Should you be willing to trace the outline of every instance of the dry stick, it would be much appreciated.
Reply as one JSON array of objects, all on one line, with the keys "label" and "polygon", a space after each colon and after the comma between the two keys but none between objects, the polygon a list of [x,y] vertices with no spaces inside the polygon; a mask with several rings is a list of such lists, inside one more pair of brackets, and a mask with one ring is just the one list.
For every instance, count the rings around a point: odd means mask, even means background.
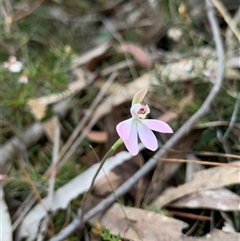
[{"label": "dry stick", "polygon": [[[230,27],[228,26],[227,30],[226,31],[226,50],[228,58],[233,57],[234,42],[233,41],[233,32],[232,32]],[[233,22],[234,21],[237,26],[240,19],[240,7],[239,7],[235,14],[233,18]]]},{"label": "dry stick", "polygon": [[16,231],[15,230],[19,225],[22,221],[26,215],[31,209],[35,203],[36,199],[36,196],[35,198],[34,193],[30,193],[18,209],[14,214],[13,218],[14,220],[16,216],[17,217],[13,224],[12,225],[12,231]]},{"label": "dry stick", "polygon": [[[168,148],[172,148],[182,137],[188,133],[197,121],[209,111],[210,106],[215,98],[220,89],[222,83],[224,67],[224,52],[219,27],[216,18],[214,14],[213,6],[210,0],[206,0],[206,5],[207,13],[211,28],[213,33],[218,59],[218,66],[216,79],[213,86],[211,91],[206,99],[200,108],[169,140],[164,146],[164,147],[157,152],[145,165],[123,184],[116,190],[114,194],[109,195],[107,198],[85,214],[82,222],[85,222],[94,216],[101,211],[102,211],[109,207],[115,200],[115,196],[119,197],[123,195],[138,181],[150,171],[155,167],[159,160],[163,155],[167,153]],[[81,215],[81,211],[80,211],[77,218],[58,234],[49,240],[52,241],[62,241],[74,232],[81,224],[80,219]]]},{"label": "dry stick", "polygon": [[161,161],[166,162],[183,163],[189,163],[200,164],[210,166],[216,166],[233,167],[240,168],[240,165],[238,164],[221,163],[217,162],[212,162],[196,160],[177,159],[171,158],[160,158]]},{"label": "dry stick", "polygon": [[196,155],[207,156],[212,156],[227,157],[225,158],[229,157],[235,159],[240,159],[240,155],[229,154],[221,153],[212,152],[202,151],[191,151],[193,150],[185,151],[185,150],[183,151],[172,149],[167,150],[170,152],[177,153],[192,153]]},{"label": "dry stick", "polygon": [[231,17],[223,4],[218,0],[212,0],[212,2],[221,14],[226,22],[229,26],[229,27],[235,35],[240,42],[240,31],[239,31],[235,22]]},{"label": "dry stick", "polygon": [[[233,113],[232,114],[231,120],[229,126],[223,136],[219,138],[221,143],[222,143],[223,147],[225,151],[225,152],[229,154],[231,152],[230,149],[228,141],[228,136],[229,138],[230,133],[232,130],[236,121],[237,121],[237,117],[239,112],[240,102],[240,93],[239,93],[237,98]],[[233,160],[229,157],[227,157],[229,163],[230,162]]]},{"label": "dry stick", "polygon": [[[48,194],[47,199],[48,197],[48,202],[47,207],[49,212],[51,212],[52,206],[52,202],[54,193],[54,189],[56,176],[57,171],[56,170],[56,165],[58,160],[58,156],[60,144],[60,129],[58,121],[58,119],[56,116],[55,123],[54,137],[53,150],[52,161],[52,165],[55,166],[51,172],[49,179],[49,183]],[[48,226],[50,220],[50,216],[48,215],[47,215],[42,224],[39,235],[37,239],[37,241],[42,241],[45,237],[45,236]]]},{"label": "dry stick", "polygon": [[190,218],[188,219],[192,219],[196,220],[195,219],[203,221],[210,221],[211,219],[211,217],[199,215],[195,214],[189,213],[178,211],[168,211],[168,214],[177,216],[181,217]]},{"label": "dry stick", "polygon": [[20,168],[24,174],[27,180],[32,188],[33,192],[35,195],[39,203],[42,204],[42,205],[47,211],[47,208],[42,199],[41,195],[39,193],[37,188],[36,187],[36,186],[32,180],[28,172],[24,166],[25,163],[24,162],[22,159],[17,160],[18,163]]}]

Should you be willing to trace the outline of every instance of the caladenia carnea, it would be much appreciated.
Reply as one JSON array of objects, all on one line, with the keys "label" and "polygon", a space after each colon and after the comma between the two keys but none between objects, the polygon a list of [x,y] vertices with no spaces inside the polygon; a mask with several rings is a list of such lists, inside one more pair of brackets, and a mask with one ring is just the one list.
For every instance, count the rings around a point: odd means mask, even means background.
[{"label": "caladenia carnea", "polygon": [[130,111],[132,116],[130,119],[120,122],[116,127],[117,132],[120,137],[112,146],[102,159],[99,167],[92,181],[90,189],[94,186],[94,181],[103,165],[109,156],[111,156],[116,149],[124,143],[127,149],[133,156],[138,154],[139,151],[138,146],[138,137],[145,147],[153,151],[154,151],[158,148],[158,144],[157,139],[152,131],[155,131],[163,133],[174,133],[170,126],[166,123],[162,121],[153,119],[146,119],[147,115],[150,113],[150,109],[147,105],[142,102],[148,90],[146,89],[142,89],[135,94],[132,101],[132,105]]},{"label": "caladenia carnea", "polygon": [[138,137],[145,147],[153,151],[154,151],[158,148],[158,144],[157,139],[152,131],[155,131],[165,133],[173,133],[171,127],[166,123],[162,121],[153,119],[146,119],[147,115],[150,113],[150,109],[147,105],[142,102],[147,92],[147,89],[143,89],[136,93],[132,101],[132,105],[130,109],[130,112],[132,116],[130,119],[120,122],[116,127],[117,132],[120,137],[112,146],[102,159],[100,164],[93,178],[89,190],[85,194],[82,201],[82,210],[81,219],[83,219],[85,208],[86,199],[88,194],[92,189],[94,185],[95,180],[108,157],[110,157],[114,152],[120,146],[124,143],[127,149],[133,156],[138,154],[139,151],[138,146]]},{"label": "caladenia carnea", "polygon": [[138,92],[134,96],[130,110],[132,116],[130,119],[123,121],[118,124],[116,128],[117,132],[121,139],[124,143],[127,149],[133,156],[138,154],[138,137],[145,147],[150,150],[154,151],[158,148],[158,144],[157,139],[154,134],[153,131],[164,133],[174,133],[170,126],[166,123],[162,121],[153,119],[147,119],[147,115],[150,113],[150,109],[147,105],[142,102],[147,92],[147,89],[143,89]]}]

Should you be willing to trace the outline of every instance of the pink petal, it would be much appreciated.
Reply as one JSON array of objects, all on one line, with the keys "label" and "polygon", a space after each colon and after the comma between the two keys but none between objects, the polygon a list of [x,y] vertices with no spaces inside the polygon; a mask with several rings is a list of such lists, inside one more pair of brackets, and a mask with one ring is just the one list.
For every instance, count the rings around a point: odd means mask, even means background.
[{"label": "pink petal", "polygon": [[117,132],[121,139],[124,141],[129,138],[131,131],[132,126],[133,118],[130,118],[130,119],[120,122],[116,127]]},{"label": "pink petal", "polygon": [[150,129],[154,131],[160,132],[163,133],[173,133],[173,131],[171,127],[166,123],[162,121],[158,120],[150,119],[146,119],[141,121]]},{"label": "pink petal", "polygon": [[138,154],[138,140],[137,129],[137,125],[136,121],[133,121],[132,124],[131,132],[128,139],[124,140],[124,143],[128,151],[134,156]]},{"label": "pink petal", "polygon": [[140,139],[145,147],[153,151],[155,151],[158,147],[158,143],[156,138],[154,134],[147,126],[143,124],[141,120],[138,120],[137,123],[137,129],[139,136]]}]

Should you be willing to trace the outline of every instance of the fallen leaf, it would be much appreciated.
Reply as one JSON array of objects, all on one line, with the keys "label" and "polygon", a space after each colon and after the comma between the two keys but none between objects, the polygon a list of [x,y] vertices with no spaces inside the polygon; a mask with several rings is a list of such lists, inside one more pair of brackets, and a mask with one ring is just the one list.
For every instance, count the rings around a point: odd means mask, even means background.
[{"label": "fallen leaf", "polygon": [[190,194],[174,202],[169,204],[168,206],[172,207],[183,208],[192,208],[190,209],[199,208],[205,208],[209,209],[227,211],[227,212],[234,211],[240,211],[240,196],[234,193],[227,189],[223,188],[219,189],[211,190],[198,191]]},{"label": "fallen leaf", "polygon": [[240,239],[240,234],[238,233],[227,233],[217,229],[214,229],[211,233],[201,238],[190,237],[187,239],[183,239],[183,241],[239,241]]},{"label": "fallen leaf", "polygon": [[[112,189],[112,187],[115,191],[117,186],[118,188],[122,182],[121,181],[121,177],[112,171],[110,173],[100,179],[96,184],[94,190],[94,194],[98,195],[99,196],[105,196],[107,194],[111,193]],[[111,186],[109,184],[110,182]]]},{"label": "fallen leaf", "polygon": [[151,67],[151,61],[150,57],[142,48],[142,47],[135,45],[137,44],[127,43],[123,43],[118,49],[119,52],[128,53],[130,53],[135,59],[142,68],[147,69]]},{"label": "fallen leaf", "polygon": [[41,100],[35,99],[29,99],[28,101],[28,105],[30,108],[30,110],[34,116],[37,120],[40,120],[45,116],[47,105],[41,102]]},{"label": "fallen leaf", "polygon": [[[104,215],[100,221],[101,224],[110,230],[110,232],[114,235],[120,234],[121,238],[129,240],[138,241],[170,241],[177,241],[181,240],[182,232],[180,231],[188,226],[188,225],[182,221],[162,215],[155,213],[154,212],[136,208],[123,206],[124,207],[121,208],[119,204],[114,204]],[[161,239],[158,238],[161,237]]]},{"label": "fallen leaf", "polygon": [[55,127],[60,125],[59,121],[57,116],[54,116],[54,117],[43,123],[43,127],[46,135],[48,139],[49,139],[51,143],[54,143],[55,133]]},{"label": "fallen leaf", "polygon": [[108,138],[108,136],[106,132],[104,131],[95,131],[91,130],[86,136],[87,139],[88,137],[88,140],[98,143],[102,143],[107,142]]},{"label": "fallen leaf", "polygon": [[[240,168],[234,167],[230,167],[223,166],[219,167],[214,167],[204,170],[198,172],[193,175],[193,179],[189,182],[179,186],[175,188],[171,188],[164,191],[151,205],[158,206],[162,207],[175,200],[183,197],[189,194],[205,190],[217,189],[218,188],[234,184],[239,184],[240,182],[239,175],[240,177]],[[240,162],[232,162],[232,164],[238,165]]]},{"label": "fallen leaf", "polygon": [[87,63],[91,60],[102,55],[103,54],[109,49],[110,45],[110,41],[106,41],[106,42],[100,44],[94,48],[92,48],[88,51],[77,57],[73,62],[71,68],[72,69],[77,68],[75,67],[79,66],[83,65]]},{"label": "fallen leaf", "polygon": [[239,241],[240,235],[239,233],[226,233],[221,230],[214,229],[211,233],[199,238],[193,237],[189,237],[183,234],[181,230],[187,227],[188,225],[182,221],[162,215],[149,211],[136,208],[123,206],[122,205],[122,209],[119,204],[114,204],[104,215],[100,221],[101,224],[110,230],[111,234],[116,235],[120,234],[121,238],[128,240],[135,241],[210,241]]},{"label": "fallen leaf", "polygon": [[4,192],[2,182],[0,184],[0,205],[1,209],[0,212],[1,220],[0,235],[2,239],[4,236],[4,241],[12,241],[12,227],[11,220],[7,205],[4,199]]}]

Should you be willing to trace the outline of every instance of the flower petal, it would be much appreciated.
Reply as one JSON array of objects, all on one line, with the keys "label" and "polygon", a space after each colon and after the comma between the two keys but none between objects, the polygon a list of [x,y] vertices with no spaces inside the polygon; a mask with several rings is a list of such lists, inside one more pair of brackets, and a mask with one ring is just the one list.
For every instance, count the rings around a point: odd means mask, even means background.
[{"label": "flower petal", "polygon": [[150,119],[145,119],[141,121],[150,129],[154,131],[160,132],[163,133],[173,133],[173,131],[171,127],[166,123],[162,121],[158,120]]},{"label": "flower petal", "polygon": [[142,102],[144,98],[147,93],[148,89],[146,88],[144,89],[143,89],[137,92],[134,96],[132,102],[132,106],[135,104],[140,103]]},{"label": "flower petal", "polygon": [[132,126],[130,135],[128,139],[124,140],[124,143],[127,149],[133,156],[137,155],[139,150],[138,147],[138,141],[137,128],[137,124],[135,120],[132,122]]},{"label": "flower petal", "polygon": [[117,132],[121,139],[124,141],[129,138],[131,131],[132,126],[133,118],[130,118],[130,119],[120,122],[116,127]]},{"label": "flower petal", "polygon": [[137,122],[137,129],[139,136],[140,139],[145,147],[153,151],[155,151],[158,147],[158,143],[156,138],[153,132],[143,123],[142,124],[142,120],[136,120]]}]

